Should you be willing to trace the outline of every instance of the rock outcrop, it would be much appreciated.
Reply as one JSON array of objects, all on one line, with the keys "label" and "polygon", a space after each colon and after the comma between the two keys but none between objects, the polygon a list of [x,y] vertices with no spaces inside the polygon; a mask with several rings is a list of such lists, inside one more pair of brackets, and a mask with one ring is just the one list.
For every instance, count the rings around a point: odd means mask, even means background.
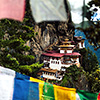
[{"label": "rock outcrop", "polygon": [[53,22],[49,23],[45,22],[38,25],[35,25],[34,28],[35,32],[39,33],[38,34],[38,36],[37,34],[33,40],[32,38],[31,45],[32,51],[35,57],[36,57],[36,61],[38,61],[40,56],[41,56],[42,53],[48,49],[54,48],[52,47],[59,43],[60,39],[67,38],[70,40],[73,40],[74,30],[73,32],[74,27],[71,25],[67,23],[69,22]]}]

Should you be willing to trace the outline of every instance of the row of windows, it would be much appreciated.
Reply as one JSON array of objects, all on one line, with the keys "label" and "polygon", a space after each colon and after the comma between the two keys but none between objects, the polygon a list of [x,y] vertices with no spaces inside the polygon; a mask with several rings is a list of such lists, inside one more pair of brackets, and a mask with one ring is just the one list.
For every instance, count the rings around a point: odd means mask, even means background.
[{"label": "row of windows", "polygon": [[80,47],[84,47],[84,42],[81,42],[80,46],[79,46],[79,43],[78,46],[79,47],[82,46]]},{"label": "row of windows", "polygon": [[54,73],[42,72],[43,74],[50,75],[54,75],[55,77],[55,74]]},{"label": "row of windows", "polygon": [[64,57],[64,59],[70,59],[70,57]]},{"label": "row of windows", "polygon": [[55,64],[59,64],[59,62],[57,61],[51,61],[51,63]]},{"label": "row of windows", "polygon": [[43,61],[44,59],[47,60],[51,59],[56,60],[60,60],[60,58],[49,57],[43,56],[41,58]]}]

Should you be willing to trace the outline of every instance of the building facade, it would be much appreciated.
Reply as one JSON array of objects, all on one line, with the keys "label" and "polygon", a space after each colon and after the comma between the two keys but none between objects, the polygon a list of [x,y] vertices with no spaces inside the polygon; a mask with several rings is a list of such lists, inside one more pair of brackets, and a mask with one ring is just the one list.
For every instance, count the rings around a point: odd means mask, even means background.
[{"label": "building facade", "polygon": [[77,65],[75,66],[80,67],[80,62],[79,60],[81,55],[79,54],[81,53],[75,52],[74,51],[77,46],[78,45],[79,45],[78,48],[80,49],[84,48],[84,42],[81,37],[80,39],[79,37],[79,41],[77,38],[76,44],[72,41],[67,40],[69,39],[65,39],[65,40],[61,42],[61,44],[56,47],[59,48],[55,51],[48,51],[44,53],[43,53],[41,57],[44,64],[43,68],[41,68],[39,72],[41,73],[40,77],[41,76],[44,78],[52,80],[56,80],[61,81],[65,73],[67,67],[70,67],[72,65]]}]

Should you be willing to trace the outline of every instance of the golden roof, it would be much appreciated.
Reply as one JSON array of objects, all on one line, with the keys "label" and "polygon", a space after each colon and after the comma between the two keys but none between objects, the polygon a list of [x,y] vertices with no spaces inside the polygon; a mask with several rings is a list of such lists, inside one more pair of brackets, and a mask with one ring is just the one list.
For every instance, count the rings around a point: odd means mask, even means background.
[{"label": "golden roof", "polygon": [[66,41],[70,40],[66,38],[65,41]]},{"label": "golden roof", "polygon": [[57,47],[74,47],[76,45],[60,45]]},{"label": "golden roof", "polygon": [[71,41],[64,41],[61,43],[71,43]]}]

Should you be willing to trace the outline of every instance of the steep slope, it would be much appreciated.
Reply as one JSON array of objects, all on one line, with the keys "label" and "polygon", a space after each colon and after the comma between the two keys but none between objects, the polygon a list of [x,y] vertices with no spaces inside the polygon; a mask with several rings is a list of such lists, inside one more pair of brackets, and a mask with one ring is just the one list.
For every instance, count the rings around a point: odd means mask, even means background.
[{"label": "steep slope", "polygon": [[73,29],[75,28],[69,24],[69,26],[67,22],[53,22],[49,23],[45,22],[43,23],[42,23],[39,25],[35,25],[34,28],[35,32],[39,33],[37,34],[39,35],[35,36],[35,39],[32,39],[31,44],[32,51],[36,57],[37,62],[38,61],[40,56],[41,56],[42,52],[46,50],[51,48],[57,44],[58,44],[58,43],[61,38],[62,36],[62,38],[66,38],[66,37],[70,39],[71,40],[73,40],[74,33]]},{"label": "steep slope", "polygon": [[85,47],[88,48],[89,47],[91,51],[92,49],[93,53],[95,53],[98,59],[99,63],[100,66],[100,49],[96,50],[95,51],[93,46],[89,44],[88,40],[86,38],[85,34],[82,32],[78,30],[75,30],[75,36],[81,36],[86,39],[85,42]]}]

